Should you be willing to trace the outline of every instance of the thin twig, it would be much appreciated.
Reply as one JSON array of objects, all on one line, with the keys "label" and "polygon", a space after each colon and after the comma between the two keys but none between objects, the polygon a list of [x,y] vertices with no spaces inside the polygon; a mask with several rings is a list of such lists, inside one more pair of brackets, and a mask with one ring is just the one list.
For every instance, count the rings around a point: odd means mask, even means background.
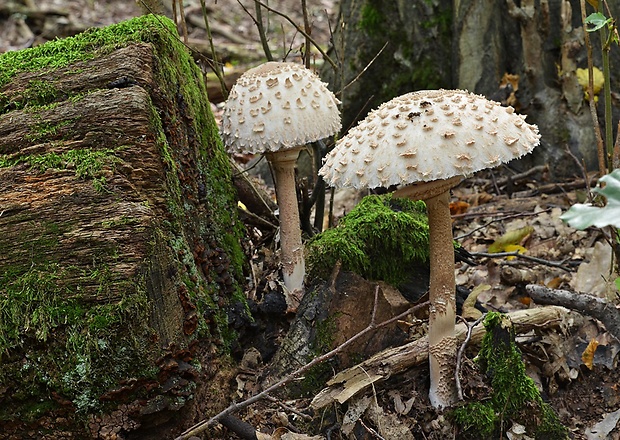
[{"label": "thin twig", "polygon": [[564,266],[564,262],[559,262],[551,261],[519,253],[519,251],[514,251],[512,252],[484,253],[480,252],[473,252],[470,254],[474,257],[487,258],[494,258],[515,257],[531,261],[548,266],[555,267],[571,273],[571,269]]},{"label": "thin twig", "polygon": [[460,382],[460,373],[462,358],[464,354],[465,349],[471,338],[473,329],[475,327],[485,318],[486,314],[484,314],[480,317],[470,325],[466,320],[459,316],[460,320],[467,326],[467,332],[466,337],[459,350],[457,354],[455,373],[455,377],[456,385],[458,396],[459,401],[464,400],[461,383]]},{"label": "thin twig", "polygon": [[308,37],[311,33],[311,28],[308,13],[307,7],[306,0],[301,0],[302,14],[303,12],[304,30],[308,36],[304,37],[306,38],[305,46],[304,63],[306,68],[310,69],[310,41]]},{"label": "thin twig", "polygon": [[213,62],[211,67],[218,79],[223,96],[225,100],[228,96],[228,89],[225,80],[223,71],[223,67],[219,64],[213,40],[210,28],[205,0],[200,0],[201,4],[202,12],[210,48],[213,59]]},{"label": "thin twig", "polygon": [[357,81],[368,69],[381,54],[385,49],[389,43],[389,41],[386,41],[382,48],[377,52],[377,53],[366,65],[349,83],[344,86],[343,87],[341,91],[345,90]]},{"label": "thin twig", "polygon": [[180,22],[183,39],[184,44],[187,45],[188,43],[188,33],[187,24],[185,16],[184,5],[182,1],[178,1],[180,2],[177,2],[179,6],[179,10]]},{"label": "thin twig", "polygon": [[275,403],[287,411],[295,414],[303,419],[307,421],[309,421],[313,420],[312,416],[311,416],[300,411],[293,407],[282,402],[282,401],[271,396],[265,396],[264,398],[265,400],[269,400],[270,402]]},{"label": "thin twig", "polygon": [[302,34],[309,41],[314,45],[321,54],[326,61],[329,62],[336,70],[337,66],[335,63],[320,46],[313,38],[309,35],[287,15],[275,9],[270,7],[264,3],[258,0],[254,1],[259,4],[263,7],[269,11],[274,13],[282,17],[287,20],[290,24],[294,26],[296,30]]},{"label": "thin twig", "polygon": [[[502,222],[511,219],[524,217],[535,216],[544,213],[549,212],[553,209],[551,208],[550,208],[536,212],[523,212],[507,215],[503,215],[500,217],[493,219],[486,223],[470,231],[455,238],[457,241],[467,237],[471,235],[477,231],[485,228],[496,222]],[[452,216],[453,219],[457,219],[467,217],[476,217],[483,216],[491,214],[486,213],[470,213],[467,216],[468,212],[464,214],[459,214]]]},{"label": "thin twig", "polygon": [[[406,311],[390,319],[377,324],[374,320],[376,313],[377,304],[375,303],[373,307],[372,318],[367,327],[331,351],[314,359],[300,368],[289,374],[279,381],[257,394],[241,402],[232,404],[224,410],[207,420],[203,420],[182,433],[182,434],[174,440],[186,440],[193,436],[205,431],[210,426],[226,415],[231,414],[243,409],[264,398],[274,391],[278,390],[294,380],[299,376],[319,364],[333,357],[342,351],[354,342],[371,332],[391,324],[420,309],[428,306],[429,302],[425,302],[410,308]],[[378,299],[378,286],[375,295],[376,303]]]},{"label": "thin twig", "polygon": [[[266,57],[268,61],[273,61],[273,56],[269,47],[267,38],[263,23],[262,15],[262,11],[260,2],[256,1],[255,2],[256,19],[254,21],[258,31],[262,47]],[[251,16],[245,7],[244,6],[244,10]],[[241,3],[239,0],[238,2],[240,5]]]}]

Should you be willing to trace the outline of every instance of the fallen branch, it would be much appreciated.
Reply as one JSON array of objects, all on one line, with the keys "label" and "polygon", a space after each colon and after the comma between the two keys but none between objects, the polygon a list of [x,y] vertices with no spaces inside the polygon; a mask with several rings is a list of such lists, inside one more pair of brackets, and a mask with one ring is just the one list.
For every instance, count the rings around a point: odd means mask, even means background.
[{"label": "fallen branch", "polygon": [[[357,365],[339,373],[327,383],[328,387],[324,389],[316,395],[311,404],[313,408],[318,409],[335,402],[342,404],[355,395],[371,386],[376,382],[387,379],[412,367],[428,362],[428,339],[426,336],[417,340],[401,346],[382,351],[369,359]],[[562,307],[550,306],[533,309],[522,310],[507,314],[515,325],[517,331],[525,325],[539,325],[546,322],[550,325],[559,325],[567,317],[569,310]],[[485,332],[484,327],[479,323],[472,330],[470,343],[479,343]],[[459,324],[455,327],[457,340],[462,343],[466,339],[467,326],[463,324]]]},{"label": "fallen branch", "polygon": [[219,421],[223,418],[240,410],[249,406],[258,401],[268,397],[269,394],[295,380],[301,375],[317,365],[333,357],[357,340],[378,329],[391,324],[424,307],[428,307],[428,302],[421,303],[396,316],[378,324],[375,321],[376,312],[378,301],[379,286],[377,286],[375,293],[375,300],[370,322],[366,328],[348,340],[331,351],[314,359],[261,392],[241,402],[232,404],[218,414],[207,420],[202,421],[188,429],[174,440],[186,440],[204,431],[211,425]]},{"label": "fallen branch", "polygon": [[571,268],[564,265],[564,262],[559,262],[547,260],[523,254],[518,251],[513,251],[511,252],[485,253],[470,253],[474,257],[498,258],[511,257],[515,257],[531,261],[548,266],[558,268],[571,273]]},{"label": "fallen branch", "polygon": [[526,287],[526,291],[535,302],[539,304],[546,304],[563,306],[577,311],[595,318],[602,322],[609,333],[613,335],[616,339],[620,341],[620,312],[613,303],[611,303],[602,298],[595,297],[585,293],[577,293],[564,290],[559,290],[551,289],[541,285],[529,284]]}]

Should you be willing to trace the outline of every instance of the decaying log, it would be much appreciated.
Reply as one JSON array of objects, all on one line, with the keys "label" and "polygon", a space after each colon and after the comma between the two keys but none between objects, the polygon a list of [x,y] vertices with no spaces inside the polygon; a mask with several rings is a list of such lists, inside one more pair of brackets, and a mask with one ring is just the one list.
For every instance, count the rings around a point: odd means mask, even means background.
[{"label": "decaying log", "polygon": [[[428,339],[426,336],[407,344],[382,351],[369,359],[355,366],[340,372],[327,383],[328,387],[319,392],[310,404],[315,408],[321,408],[333,402],[343,403],[355,395],[371,386],[376,382],[386,379],[407,369],[428,361]],[[540,326],[551,325],[556,326],[561,324],[568,315],[569,311],[562,307],[551,306],[518,311],[509,314],[510,318],[515,325],[517,331],[525,325],[535,325]],[[485,332],[483,325],[479,324],[472,330],[471,343],[480,343]],[[459,342],[464,341],[468,328],[463,324],[457,324],[456,329],[456,335]]]},{"label": "decaying log", "polygon": [[202,74],[175,34],[173,22],[161,17],[147,16],[65,40],[56,41],[22,53],[6,53],[0,59],[0,341],[0,438],[29,438],[44,429],[48,438],[121,438],[121,431],[146,440],[156,425],[157,438],[171,437],[202,411],[209,411],[204,402],[196,403],[216,374],[222,373],[215,353],[227,331],[225,311],[240,283],[243,260],[229,160],[217,137],[217,130],[207,99]]},{"label": "decaying log", "polygon": [[607,330],[620,342],[620,311],[615,304],[611,303],[604,299],[600,298],[584,293],[579,293],[563,290],[551,289],[541,285],[533,284],[527,284],[526,290],[533,300],[540,304],[546,304],[563,306],[598,319],[604,324]]}]

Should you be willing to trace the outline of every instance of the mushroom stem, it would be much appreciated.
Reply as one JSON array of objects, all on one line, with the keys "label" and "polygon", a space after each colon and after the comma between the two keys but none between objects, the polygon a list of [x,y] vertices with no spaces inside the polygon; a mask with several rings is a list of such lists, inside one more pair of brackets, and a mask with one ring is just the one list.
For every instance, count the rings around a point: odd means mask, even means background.
[{"label": "mushroom stem", "polygon": [[454,270],[454,250],[449,202],[449,189],[426,200],[429,224],[430,266],[430,277],[429,350],[430,372],[431,379],[429,397],[432,405],[437,408],[450,406],[456,402],[456,386],[454,374],[456,357],[457,345],[455,334],[455,290],[456,286]]},{"label": "mushroom stem", "polygon": [[267,159],[271,163],[275,177],[276,185],[276,196],[279,209],[281,252],[281,260],[283,268],[283,278],[286,289],[285,294],[288,312],[295,312],[303,295],[303,283],[305,275],[305,265],[301,235],[300,220],[297,199],[295,179],[295,165],[301,148],[267,153]]}]

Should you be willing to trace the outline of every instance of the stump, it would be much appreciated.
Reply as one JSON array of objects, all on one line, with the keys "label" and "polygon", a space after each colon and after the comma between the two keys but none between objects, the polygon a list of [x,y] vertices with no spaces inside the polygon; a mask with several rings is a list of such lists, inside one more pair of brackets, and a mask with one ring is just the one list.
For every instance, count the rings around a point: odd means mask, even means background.
[{"label": "stump", "polygon": [[[220,141],[208,102],[202,74],[178,39],[174,25],[168,18],[150,15],[134,19],[107,28],[90,30],[80,35],[0,57],[0,311],[0,438],[125,438],[126,433],[140,439],[172,437],[210,408],[196,397],[204,395],[217,374],[226,375],[217,354],[235,338],[227,327],[227,308],[243,300],[239,285],[244,259],[240,244],[242,225],[237,220],[230,164]],[[208,404],[218,406],[217,398]]]}]

